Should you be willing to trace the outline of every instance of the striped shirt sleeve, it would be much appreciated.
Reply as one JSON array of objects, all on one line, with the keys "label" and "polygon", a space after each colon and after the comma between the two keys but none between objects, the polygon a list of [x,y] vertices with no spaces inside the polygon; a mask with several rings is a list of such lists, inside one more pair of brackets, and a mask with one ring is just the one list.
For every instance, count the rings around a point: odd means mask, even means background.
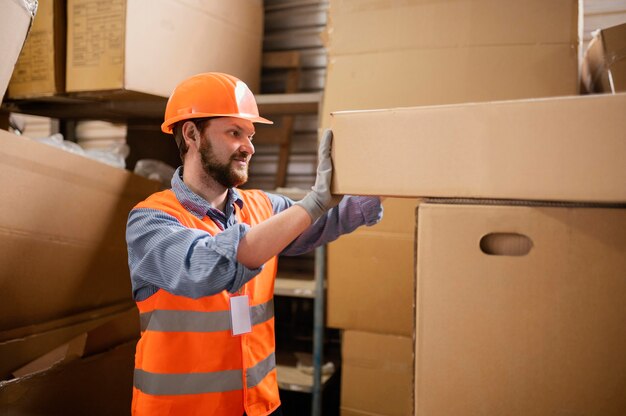
[{"label": "striped shirt sleeve", "polygon": [[235,292],[244,284],[260,273],[262,268],[252,270],[247,268],[236,260],[237,248],[241,239],[250,228],[245,224],[236,224],[213,237],[205,231],[185,227],[174,217],[157,209],[139,208],[131,211],[128,219],[126,236],[128,248],[133,295],[136,301],[144,300],[161,288],[173,294],[196,298],[215,294],[225,290]]}]

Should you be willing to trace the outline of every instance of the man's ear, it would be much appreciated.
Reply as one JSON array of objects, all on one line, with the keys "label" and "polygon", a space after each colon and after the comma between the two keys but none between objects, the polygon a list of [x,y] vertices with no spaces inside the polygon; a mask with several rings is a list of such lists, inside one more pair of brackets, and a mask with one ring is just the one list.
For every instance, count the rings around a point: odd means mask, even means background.
[{"label": "man's ear", "polygon": [[195,124],[191,121],[186,121],[182,127],[182,134],[183,138],[188,146],[189,146],[199,141],[200,137],[200,133]]}]

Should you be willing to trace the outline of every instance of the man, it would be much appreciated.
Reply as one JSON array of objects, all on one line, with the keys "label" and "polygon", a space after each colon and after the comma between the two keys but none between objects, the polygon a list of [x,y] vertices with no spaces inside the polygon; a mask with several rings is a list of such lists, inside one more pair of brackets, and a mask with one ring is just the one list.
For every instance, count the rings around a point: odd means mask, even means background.
[{"label": "man", "polygon": [[330,156],[332,134],[328,131],[320,143],[317,178],[311,191],[299,202],[261,191],[236,189],[247,181],[249,159],[253,154],[254,123],[272,123],[259,116],[254,96],[242,81],[223,73],[203,73],[185,80],[175,89],[168,101],[162,131],[173,134],[179,148],[183,164],[173,175],[172,188],[155,194],[137,205],[130,213],[127,226],[127,239],[133,294],[141,314],[142,334],[137,346],[132,411],[134,415],[257,415],[280,414],[280,403],[276,378],[274,343],[273,290],[278,255],[297,255],[333,240],[361,225],[372,225],[380,220],[383,211],[377,197],[335,197],[330,194],[332,167]]}]

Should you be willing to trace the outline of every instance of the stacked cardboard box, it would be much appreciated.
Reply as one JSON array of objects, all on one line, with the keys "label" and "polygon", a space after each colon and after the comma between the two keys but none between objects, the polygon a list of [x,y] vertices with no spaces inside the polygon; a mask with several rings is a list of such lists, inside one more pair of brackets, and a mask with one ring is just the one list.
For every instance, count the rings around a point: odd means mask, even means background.
[{"label": "stacked cardboard box", "polygon": [[[410,107],[382,110],[335,112],[333,118],[335,171],[333,184],[335,192],[377,195],[510,199],[609,203],[626,201],[626,165],[622,162],[626,151],[624,136],[626,129],[626,93],[622,93],[438,106]],[[359,145],[354,145],[354,137],[358,137]],[[387,168],[383,174],[377,167]]]},{"label": "stacked cardboard box", "polygon": [[50,96],[65,92],[66,26],[66,0],[43,0],[38,2],[38,6],[31,30],[21,52],[10,82],[7,95],[11,98],[20,98]]},{"label": "stacked cardboard box", "polygon": [[[405,274],[404,290],[412,288],[408,281],[415,276],[415,312],[404,311],[415,317],[415,414],[512,414],[591,413],[600,407],[603,414],[620,415],[626,410],[626,398],[619,393],[626,364],[622,351],[626,346],[626,335],[618,330],[626,320],[626,256],[626,168],[622,160],[626,152],[626,94],[617,94],[367,111],[333,113],[335,192],[350,194],[381,194],[402,197],[439,197],[418,205],[415,219],[414,273]],[[354,316],[356,320],[343,327],[365,326],[370,313],[374,322],[389,309],[389,329],[397,320],[396,306],[379,293],[395,286],[394,266],[409,260],[400,248],[388,263],[375,265],[376,276],[366,276],[368,267],[359,253],[369,254],[358,244],[348,249],[344,240],[339,259],[330,256],[329,315]],[[367,377],[354,377],[361,371],[377,372],[386,386],[396,381],[398,390],[406,380],[390,370],[398,355],[389,355],[388,367],[369,365],[376,360],[356,360],[354,344],[344,343],[344,389],[342,395],[343,414],[358,414],[359,408],[375,414],[401,414],[384,389],[369,391]],[[378,392],[385,407],[372,406],[370,398]],[[353,256],[360,262],[353,275],[349,262]],[[351,141],[356,133],[361,143],[357,152]],[[378,293],[369,297],[359,296],[362,289]],[[380,335],[390,347],[393,335]],[[360,355],[369,351],[369,344],[361,344]],[[381,137],[388,146],[380,148]],[[377,329],[385,331],[384,321]],[[375,254],[368,258],[381,261]]]},{"label": "stacked cardboard box", "polygon": [[85,358],[73,360],[61,366],[53,367],[46,371],[6,383],[0,382],[0,407],[4,416],[18,416],[27,414],[52,415],[84,415],[105,416],[130,414],[130,404],[132,396],[132,381],[134,361],[135,342],[127,342],[106,351]]},{"label": "stacked cardboard box", "polygon": [[106,2],[98,0],[43,0],[32,31],[18,65],[9,93],[12,98],[21,98],[57,95],[66,92],[103,98],[126,98],[136,96],[147,98],[151,96],[167,97],[181,80],[195,73],[214,71],[230,73],[242,79],[255,91],[259,89],[263,27],[263,5],[261,0],[241,0],[225,2],[187,3],[174,0],[117,0]]},{"label": "stacked cardboard box", "polygon": [[626,410],[626,398],[623,393],[626,368],[626,333],[622,330],[626,317],[626,307],[623,301],[626,291],[626,209],[601,208],[488,205],[482,200],[480,205],[454,204],[422,204],[417,211],[416,277],[417,281],[415,355],[415,415],[503,415],[589,414],[622,415]]},{"label": "stacked cardboard box", "polygon": [[[0,130],[0,184],[4,193],[0,203],[0,284],[3,300],[0,309],[0,358],[0,402],[3,414],[18,414],[25,409],[34,412],[57,409],[59,414],[64,414],[63,399],[69,400],[71,391],[65,387],[65,395],[54,397],[47,395],[30,395],[35,382],[42,389],[53,382],[68,362],[106,351],[122,343],[137,340],[139,333],[138,313],[132,299],[125,238],[125,227],[128,213],[135,204],[157,190],[159,184],[128,172],[36,141]],[[102,375],[94,373],[82,379],[83,389],[93,391],[88,397],[99,396]],[[115,381],[131,391],[132,365],[124,372],[125,377]],[[110,398],[110,403],[122,402],[127,409],[131,405],[126,395]],[[94,414],[87,409],[94,404],[85,403],[84,414]],[[128,352],[127,359],[132,363],[133,352]]]},{"label": "stacked cardboard box", "polygon": [[[528,104],[548,111],[538,123],[549,118],[554,121],[546,132],[541,124],[528,127],[528,107],[502,104],[484,108],[486,113],[505,107],[509,110],[493,123],[475,118],[481,106],[460,104],[574,95],[578,94],[579,12],[578,1],[532,2],[465,0],[433,2],[380,2],[330,1],[328,38],[329,62],[323,114],[323,127],[332,127],[335,133],[335,191],[344,193],[397,196],[384,200],[385,220],[379,225],[343,237],[329,247],[328,325],[344,329],[342,400],[342,414],[412,415],[413,399],[389,401],[387,391],[371,389],[358,371],[369,370],[372,377],[397,392],[402,391],[407,380],[388,370],[397,357],[412,357],[404,363],[413,368],[415,270],[415,249],[429,245],[415,238],[415,211],[420,197],[431,196],[479,198],[524,198],[541,193],[544,199],[598,200],[604,203],[622,200],[623,192],[617,186],[621,180],[611,176],[623,150],[619,135],[611,135],[611,150],[594,148],[588,135],[572,144],[580,151],[569,150],[568,135],[558,131],[572,115],[559,112],[560,103]],[[407,354],[386,353],[390,365],[369,366],[362,356],[369,348],[349,342],[358,333],[378,338],[379,345],[397,345],[396,337],[405,337]],[[376,112],[332,117],[334,111],[458,104],[437,110],[437,121],[427,123],[401,110],[387,112],[383,122]],[[614,103],[599,101],[586,106],[600,105],[595,113],[576,112],[580,122],[599,128],[593,121],[606,108],[611,108],[611,122],[619,111]],[[510,138],[503,135],[526,125],[526,131]],[[608,164],[597,163],[597,155],[609,155]],[[446,252],[449,263],[457,260],[455,252]],[[344,125],[341,117],[356,117]],[[371,364],[381,357],[369,354]],[[600,176],[588,174],[591,166]],[[423,218],[417,218],[418,233]],[[372,406],[374,400],[387,406]],[[403,224],[389,229],[388,223]],[[500,196],[493,196],[495,190],[503,191]],[[413,192],[418,183],[422,192]],[[614,125],[604,127],[614,131]]]},{"label": "stacked cardboard box", "polygon": [[577,94],[578,89],[578,66],[580,29],[578,25],[579,11],[577,0],[532,1],[462,0],[385,2],[381,1],[335,0],[329,4],[328,45],[328,66],[322,125],[329,126],[329,115],[331,111],[458,103]]},{"label": "stacked cardboard box", "polygon": [[[413,362],[412,338],[403,336],[385,335],[360,331],[345,331],[342,343],[344,358],[342,365],[344,374],[342,380],[342,404],[341,415],[346,416],[364,416],[374,414],[392,414],[405,415],[410,414],[412,408]],[[367,409],[366,413],[358,409]]]}]

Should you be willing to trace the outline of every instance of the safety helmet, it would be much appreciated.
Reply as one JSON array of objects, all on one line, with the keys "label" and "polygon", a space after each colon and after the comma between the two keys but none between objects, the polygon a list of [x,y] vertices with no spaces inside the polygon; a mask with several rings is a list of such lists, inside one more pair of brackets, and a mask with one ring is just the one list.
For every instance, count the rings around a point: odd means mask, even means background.
[{"label": "safety helmet", "polygon": [[195,75],[181,82],[174,90],[169,98],[166,107],[164,121],[160,129],[165,133],[172,133],[172,125],[179,121],[196,118],[217,117],[234,117],[249,120],[253,122],[268,124],[273,124],[273,122],[259,116],[257,105],[253,94],[245,83],[237,78],[227,74],[215,72],[208,72]]}]

